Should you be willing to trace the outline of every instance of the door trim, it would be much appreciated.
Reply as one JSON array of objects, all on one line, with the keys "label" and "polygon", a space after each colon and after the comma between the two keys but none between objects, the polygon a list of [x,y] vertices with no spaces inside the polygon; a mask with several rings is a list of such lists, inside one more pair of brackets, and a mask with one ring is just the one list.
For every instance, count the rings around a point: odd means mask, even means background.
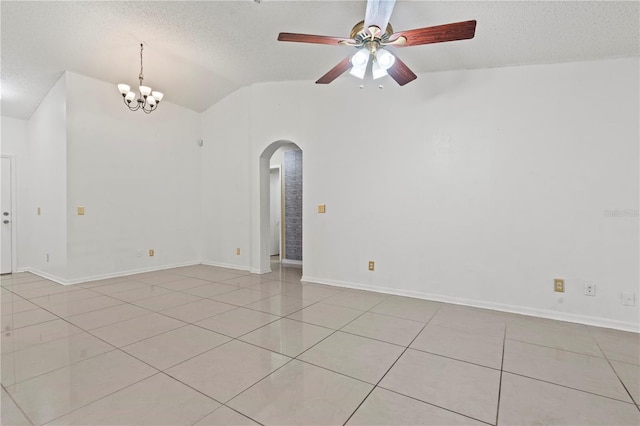
[{"label": "door trim", "polygon": [[[280,190],[280,227],[279,250],[279,261],[282,261],[284,258],[283,254],[284,246],[284,188],[283,171],[281,165],[274,165],[269,167],[269,172],[276,170],[278,171],[278,175]],[[270,199],[271,202],[271,196]]]},{"label": "door trim", "polygon": [[0,158],[9,158],[11,179],[11,206],[10,210],[11,220],[11,236],[12,240],[11,244],[12,256],[11,265],[13,274],[17,272],[17,218],[16,214],[17,208],[17,189],[16,156],[13,154],[0,154]]}]

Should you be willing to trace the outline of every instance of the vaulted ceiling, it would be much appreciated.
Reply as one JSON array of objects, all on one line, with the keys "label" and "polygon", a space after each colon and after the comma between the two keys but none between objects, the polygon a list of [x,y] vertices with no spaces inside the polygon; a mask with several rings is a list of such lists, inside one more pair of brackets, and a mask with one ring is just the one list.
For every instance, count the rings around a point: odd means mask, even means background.
[{"label": "vaulted ceiling", "polygon": [[[279,31],[348,37],[353,24],[364,18],[366,1],[279,1],[275,0],[193,1],[50,1],[3,1],[1,5],[1,115],[28,119],[62,72],[68,70],[109,82],[136,85],[139,71],[139,43],[144,42],[145,83],[165,93],[165,100],[196,111],[203,111],[239,87],[259,82],[294,80],[309,80],[309,85],[354,50],[349,47],[276,42]],[[394,51],[417,73],[446,70],[481,68],[619,57],[639,56],[640,2],[514,1],[408,1],[398,0],[390,21],[396,31],[474,19],[478,21],[475,39],[400,49]],[[412,90],[410,83],[402,90]]]}]

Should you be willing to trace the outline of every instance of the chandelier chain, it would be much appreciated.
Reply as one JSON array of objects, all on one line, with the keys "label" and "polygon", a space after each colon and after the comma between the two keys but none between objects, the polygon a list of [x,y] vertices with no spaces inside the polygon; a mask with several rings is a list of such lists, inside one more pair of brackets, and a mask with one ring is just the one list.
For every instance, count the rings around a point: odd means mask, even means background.
[{"label": "chandelier chain", "polygon": [[139,76],[140,84],[141,86],[144,77],[143,74],[143,45],[141,42],[140,47],[141,45],[140,56],[140,65],[141,67]]}]

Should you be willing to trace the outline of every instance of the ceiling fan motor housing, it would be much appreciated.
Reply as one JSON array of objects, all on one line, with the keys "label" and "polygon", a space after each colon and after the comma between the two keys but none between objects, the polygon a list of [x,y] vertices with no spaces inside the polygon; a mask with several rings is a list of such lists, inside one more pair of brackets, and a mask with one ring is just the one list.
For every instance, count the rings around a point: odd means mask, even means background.
[{"label": "ceiling fan motor housing", "polygon": [[380,30],[378,28],[378,34],[374,36],[365,29],[363,20],[354,25],[352,29],[350,34],[350,38],[356,41],[357,44],[363,44],[368,41],[378,41],[378,43],[384,42],[388,42],[390,35],[393,34],[393,29],[390,23],[388,24],[384,33],[380,34]]}]

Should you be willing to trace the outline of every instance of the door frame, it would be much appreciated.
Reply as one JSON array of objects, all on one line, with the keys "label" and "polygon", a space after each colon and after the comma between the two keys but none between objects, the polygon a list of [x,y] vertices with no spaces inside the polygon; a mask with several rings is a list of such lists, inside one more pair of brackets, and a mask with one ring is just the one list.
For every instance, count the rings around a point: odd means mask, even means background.
[{"label": "door frame", "polygon": [[285,232],[284,221],[285,219],[284,214],[285,200],[284,183],[282,165],[270,165],[270,173],[274,170],[278,170],[278,177],[280,185],[280,227],[279,250],[279,260],[282,261],[283,259],[283,252],[285,248],[284,244]]},{"label": "door frame", "polygon": [[11,185],[10,184],[11,198],[10,212],[11,218],[11,267],[12,269],[11,273],[17,273],[17,222],[16,218],[17,204],[17,184],[16,161],[16,156],[13,154],[0,154],[0,158],[5,158],[9,160],[10,167]]},{"label": "door frame", "polygon": [[[264,148],[259,156],[255,157],[252,167],[256,174],[252,176],[251,193],[251,197],[252,201],[251,206],[251,235],[252,241],[251,248],[250,273],[262,274],[272,272],[270,265],[269,252],[270,226],[269,213],[269,206],[270,198],[269,194],[270,170],[270,160],[274,152],[279,148],[286,145],[293,145],[303,152],[302,146],[290,140],[281,139],[270,143]],[[304,233],[304,215],[302,227]],[[282,251],[286,250],[286,242]],[[304,245],[303,247],[303,260],[304,258]]]}]

